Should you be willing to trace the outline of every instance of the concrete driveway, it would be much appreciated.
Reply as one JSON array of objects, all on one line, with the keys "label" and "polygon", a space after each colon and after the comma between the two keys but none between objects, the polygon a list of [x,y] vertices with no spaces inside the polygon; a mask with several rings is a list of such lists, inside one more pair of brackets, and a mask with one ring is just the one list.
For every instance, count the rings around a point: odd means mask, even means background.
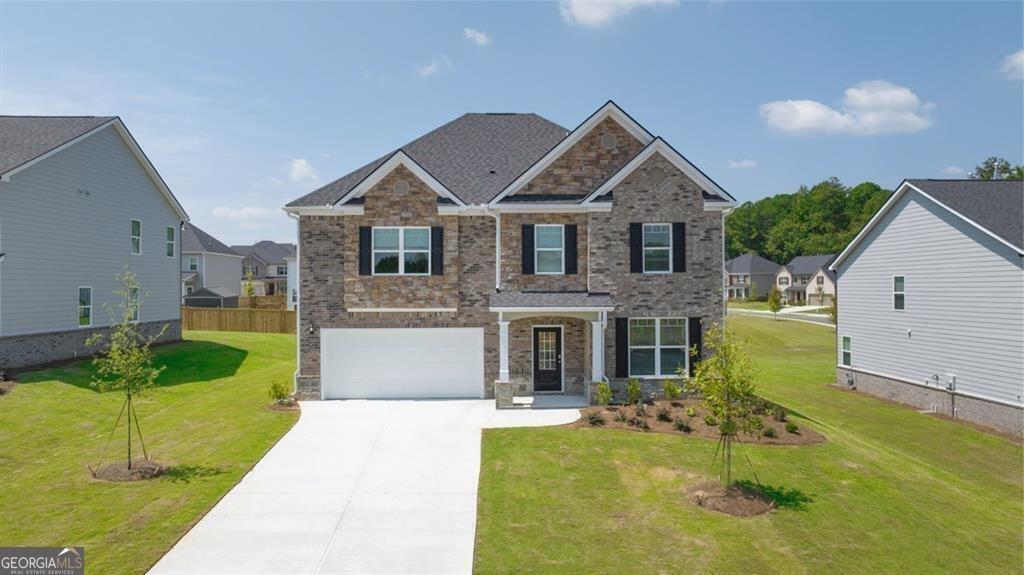
[{"label": "concrete driveway", "polygon": [[300,421],[226,496],[151,569],[152,574],[300,573],[431,574],[467,574],[472,572],[482,428],[565,424],[579,417],[578,409],[495,410],[493,400],[345,401],[303,402]]}]

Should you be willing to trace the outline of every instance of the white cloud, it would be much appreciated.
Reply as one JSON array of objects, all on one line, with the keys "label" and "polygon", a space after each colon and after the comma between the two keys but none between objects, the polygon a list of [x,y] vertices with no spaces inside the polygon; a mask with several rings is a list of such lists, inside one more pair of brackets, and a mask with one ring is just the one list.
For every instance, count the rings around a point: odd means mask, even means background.
[{"label": "white cloud", "polygon": [[1001,71],[1008,79],[1017,80],[1024,79],[1024,50],[1020,50],[1005,57],[1001,66]]},{"label": "white cloud", "polygon": [[942,174],[953,176],[959,176],[965,174],[965,170],[962,169],[956,166],[947,166],[941,170]]},{"label": "white cloud", "polygon": [[812,100],[789,100],[768,102],[759,107],[761,117],[771,127],[790,134],[839,134],[870,135],[918,132],[932,126],[931,111],[935,105],[920,100],[910,89],[881,80],[860,83],[846,90],[840,109],[835,109],[823,103]]},{"label": "white cloud", "polygon": [[444,72],[450,72],[454,70],[454,64],[448,57],[442,55],[442,56],[434,58],[430,63],[417,66],[416,72],[419,77],[426,78],[438,75]]},{"label": "white cloud", "polygon": [[219,219],[225,219],[238,222],[251,222],[252,220],[263,219],[279,214],[279,211],[267,207],[249,206],[241,207],[215,207],[212,214]]},{"label": "white cloud", "polygon": [[318,176],[312,165],[305,159],[299,159],[291,160],[289,175],[290,181],[301,182],[315,182],[319,180]]},{"label": "white cloud", "polygon": [[757,161],[749,159],[738,160],[728,159],[728,167],[731,169],[751,169],[757,167],[758,163]]},{"label": "white cloud", "polygon": [[480,46],[485,46],[491,44],[491,38],[485,33],[475,29],[466,27],[464,30],[464,38]]},{"label": "white cloud", "polygon": [[608,27],[616,20],[624,16],[638,8],[650,6],[673,5],[677,4],[679,0],[560,0],[560,12],[564,21],[571,25],[577,25],[593,29],[599,29]]}]

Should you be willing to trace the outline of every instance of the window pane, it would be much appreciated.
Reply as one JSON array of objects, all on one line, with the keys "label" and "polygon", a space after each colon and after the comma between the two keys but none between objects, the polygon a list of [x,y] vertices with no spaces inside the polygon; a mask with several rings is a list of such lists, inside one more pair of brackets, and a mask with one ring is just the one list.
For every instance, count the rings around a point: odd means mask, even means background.
[{"label": "window pane", "polygon": [[131,236],[141,236],[141,222],[133,220],[131,223]]},{"label": "window pane", "polygon": [[87,306],[91,304],[91,289],[87,288],[79,288],[79,305]]},{"label": "window pane", "polygon": [[138,254],[141,250],[141,242],[140,238],[132,238],[131,243],[131,247],[132,253]]},{"label": "window pane", "polygon": [[166,238],[168,242],[174,242],[175,238],[175,231],[173,227],[167,227],[166,230]]},{"label": "window pane", "polygon": [[562,269],[562,251],[537,251],[537,272],[542,273],[561,273]]},{"label": "window pane", "polygon": [[399,261],[397,252],[374,252],[374,273],[379,274],[397,274],[399,270]]},{"label": "window pane", "polygon": [[842,339],[842,347],[843,351],[850,351],[851,347],[851,341],[849,337],[844,336]]},{"label": "window pane", "polygon": [[90,325],[91,321],[91,307],[79,307],[79,326],[86,326]]},{"label": "window pane", "polygon": [[660,336],[661,338],[660,343],[664,346],[685,346],[685,342],[686,334],[685,335],[686,320],[682,319],[662,319],[660,323],[661,329]]},{"label": "window pane", "polygon": [[375,250],[379,250],[388,249],[397,250],[399,246],[399,229],[383,229],[375,228],[373,231],[373,246]]},{"label": "window pane", "polygon": [[563,230],[561,226],[536,226],[536,248],[561,248],[563,244]]},{"label": "window pane", "polygon": [[174,243],[168,242],[166,245],[166,254],[169,258],[174,256]]},{"label": "window pane", "polygon": [[664,376],[672,376],[677,375],[678,370],[685,366],[685,351],[681,348],[661,348],[661,370],[660,374]]},{"label": "window pane", "polygon": [[844,351],[842,354],[842,362],[844,366],[850,366],[851,364],[851,353],[848,351]]},{"label": "window pane", "polygon": [[429,250],[429,229],[403,229],[404,237],[404,248],[407,250]]},{"label": "window pane", "polygon": [[666,224],[660,224],[652,225],[648,224],[644,226],[644,247],[670,247],[670,226]]},{"label": "window pane", "polygon": [[644,319],[642,320],[630,320],[629,333],[629,346],[651,346],[655,345],[655,321],[651,319]]},{"label": "window pane", "polygon": [[670,271],[670,257],[669,259],[670,250],[664,249],[644,249],[644,271],[651,272]]},{"label": "window pane", "polygon": [[428,273],[429,269],[429,258],[427,252],[414,252],[410,253],[405,253],[405,265],[404,272],[408,274],[419,273]]},{"label": "window pane", "polygon": [[655,350],[652,348],[644,349],[630,349],[630,375],[655,375]]},{"label": "window pane", "polygon": [[901,293],[899,294],[895,294],[894,299],[894,309],[899,310],[905,310],[905,295]]},{"label": "window pane", "polygon": [[904,276],[894,276],[894,292],[904,292]]}]

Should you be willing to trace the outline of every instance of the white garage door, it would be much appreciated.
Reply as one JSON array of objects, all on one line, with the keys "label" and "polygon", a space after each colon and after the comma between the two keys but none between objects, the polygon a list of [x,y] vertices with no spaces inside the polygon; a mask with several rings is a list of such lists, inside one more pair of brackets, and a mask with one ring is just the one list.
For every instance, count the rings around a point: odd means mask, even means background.
[{"label": "white garage door", "polygon": [[479,398],[483,396],[484,360],[482,328],[446,328],[346,329],[341,328],[321,330],[321,384],[323,399],[368,398]]}]

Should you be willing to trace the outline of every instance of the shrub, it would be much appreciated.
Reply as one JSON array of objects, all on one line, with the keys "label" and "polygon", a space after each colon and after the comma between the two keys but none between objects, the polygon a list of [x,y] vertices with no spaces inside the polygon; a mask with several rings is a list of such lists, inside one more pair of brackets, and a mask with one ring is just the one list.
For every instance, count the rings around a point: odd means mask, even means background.
[{"label": "shrub", "polygon": [[621,422],[627,422],[628,418],[624,410],[619,410],[615,416],[615,420]]},{"label": "shrub", "polygon": [[686,413],[687,417],[691,418],[696,416],[697,412],[695,408],[693,407],[689,407],[686,409]]},{"label": "shrub", "polygon": [[788,413],[784,407],[776,405],[772,407],[771,413],[772,417],[775,421],[782,422],[786,421]]},{"label": "shrub", "polygon": [[763,415],[769,412],[771,408],[771,404],[767,400],[761,399],[756,399],[751,406],[751,412],[756,415]]},{"label": "shrub", "polygon": [[786,432],[793,434],[797,434],[799,429],[797,424],[791,421],[787,421],[785,425]]},{"label": "shrub", "polygon": [[664,398],[670,401],[678,399],[682,393],[682,389],[680,385],[678,385],[676,381],[672,379],[668,379],[663,382],[663,390]]},{"label": "shrub", "polygon": [[627,404],[637,404],[641,402],[641,390],[640,381],[635,378],[629,378],[627,382]]},{"label": "shrub", "polygon": [[707,415],[704,419],[705,424],[709,426],[713,427],[718,425],[718,422],[716,418],[712,415]]},{"label": "shrub", "polygon": [[692,428],[688,422],[681,419],[677,419],[674,423],[674,428],[678,431],[685,433],[692,433]]},{"label": "shrub", "polygon": [[603,426],[606,422],[600,413],[590,413],[587,418],[588,424],[592,426]]},{"label": "shrub", "polygon": [[628,424],[631,426],[636,427],[645,431],[649,430],[649,425],[646,419],[638,417],[633,417],[628,420]]},{"label": "shrub", "polygon": [[268,393],[269,397],[276,402],[281,402],[289,397],[291,391],[287,383],[281,380],[274,380],[271,384]]},{"label": "shrub", "polygon": [[750,429],[750,433],[754,436],[765,427],[761,418],[757,416],[749,418],[748,422]]},{"label": "shrub", "polygon": [[774,428],[770,427],[766,427],[762,432],[762,436],[766,438],[776,438],[777,434]]},{"label": "shrub", "polygon": [[657,411],[656,416],[659,421],[669,422],[673,420],[672,419],[670,412],[667,408],[662,408]]},{"label": "shrub", "polygon": [[597,389],[595,395],[595,399],[598,405],[607,405],[611,402],[613,395],[610,386],[607,382],[599,382],[597,385]]}]

